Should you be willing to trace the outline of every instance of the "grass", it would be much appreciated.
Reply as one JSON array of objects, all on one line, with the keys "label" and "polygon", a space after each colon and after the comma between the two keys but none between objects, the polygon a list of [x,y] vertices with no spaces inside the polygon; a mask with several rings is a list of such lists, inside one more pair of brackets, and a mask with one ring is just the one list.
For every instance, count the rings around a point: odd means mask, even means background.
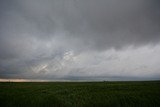
[{"label": "grass", "polygon": [[0,83],[0,107],[160,107],[160,81],[147,81],[145,82],[34,82],[28,82],[20,83],[8,82]]}]

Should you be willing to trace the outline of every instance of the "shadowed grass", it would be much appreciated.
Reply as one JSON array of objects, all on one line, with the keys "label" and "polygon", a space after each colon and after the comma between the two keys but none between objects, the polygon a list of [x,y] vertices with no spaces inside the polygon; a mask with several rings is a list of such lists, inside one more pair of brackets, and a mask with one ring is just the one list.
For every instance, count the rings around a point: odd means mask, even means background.
[{"label": "shadowed grass", "polygon": [[44,82],[34,83],[30,82],[22,83],[14,83],[10,82],[6,83],[0,83],[0,107],[107,107],[143,107],[141,106],[148,107],[160,107],[160,81],[150,81],[146,82]]}]

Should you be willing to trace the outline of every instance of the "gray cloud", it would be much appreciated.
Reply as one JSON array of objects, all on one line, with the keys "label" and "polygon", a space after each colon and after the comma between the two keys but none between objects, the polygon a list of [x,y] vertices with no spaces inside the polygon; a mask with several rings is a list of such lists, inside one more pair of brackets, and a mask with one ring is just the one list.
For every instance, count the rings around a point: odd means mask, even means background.
[{"label": "gray cloud", "polygon": [[[28,1],[16,0],[12,1],[6,0],[1,0],[0,3],[0,78],[19,78],[42,79],[65,78],[69,78],[73,76],[78,76],[82,77],[87,76],[93,77],[100,76],[112,77],[116,76],[135,77],[149,77],[155,78],[155,76],[159,78],[159,68],[157,64],[160,57],[159,55],[160,27],[160,7],[159,9],[160,2],[157,0],[106,0],[66,0],[26,0]],[[148,57],[153,57],[151,61],[147,63]],[[142,54],[135,54],[140,52]]]}]

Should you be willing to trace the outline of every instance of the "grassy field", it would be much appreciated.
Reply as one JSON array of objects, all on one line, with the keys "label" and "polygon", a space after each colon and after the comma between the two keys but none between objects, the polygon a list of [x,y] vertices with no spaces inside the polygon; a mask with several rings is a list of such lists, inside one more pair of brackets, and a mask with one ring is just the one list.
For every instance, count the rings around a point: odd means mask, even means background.
[{"label": "grassy field", "polygon": [[160,81],[148,81],[144,82],[40,82],[32,83],[34,82],[14,83],[12,82],[0,83],[0,107],[160,107]]}]

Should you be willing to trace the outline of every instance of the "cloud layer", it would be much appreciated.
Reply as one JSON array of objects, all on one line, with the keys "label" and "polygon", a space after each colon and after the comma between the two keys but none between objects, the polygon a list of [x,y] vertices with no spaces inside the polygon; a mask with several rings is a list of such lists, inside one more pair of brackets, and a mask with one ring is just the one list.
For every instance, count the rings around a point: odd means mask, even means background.
[{"label": "cloud layer", "polygon": [[77,79],[98,78],[116,78],[123,79],[121,78],[144,79],[142,78],[156,79],[160,79],[160,68],[158,65],[160,57],[160,15],[160,2],[157,0],[106,0],[66,0],[26,0],[28,1],[16,0],[12,1],[6,0],[1,0],[0,3],[0,78],[12,78],[35,79],[55,79],[59,78],[64,79],[71,79],[76,77]]}]

